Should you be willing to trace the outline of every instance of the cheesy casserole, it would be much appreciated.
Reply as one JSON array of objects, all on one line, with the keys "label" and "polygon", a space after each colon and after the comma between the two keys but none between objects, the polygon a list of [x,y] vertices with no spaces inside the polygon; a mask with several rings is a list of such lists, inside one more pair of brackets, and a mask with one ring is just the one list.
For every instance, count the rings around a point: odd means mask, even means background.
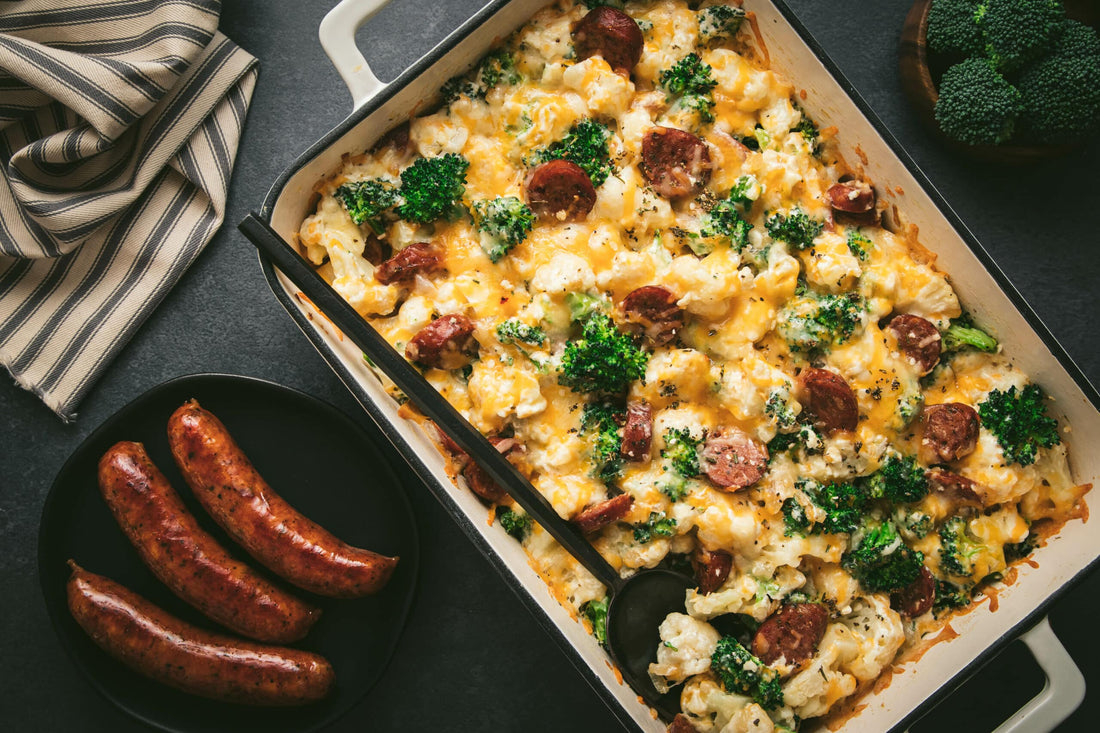
[{"label": "cheesy casserole", "polygon": [[[612,3],[560,1],[545,8],[469,73],[446,84],[440,110],[414,119],[319,185],[317,210],[300,225],[299,246],[337,291],[524,472],[562,517],[575,521],[622,574],[661,565],[683,568],[698,578],[683,611],[666,618],[650,674],[659,690],[679,688],[682,711],[673,729],[724,732],[796,730],[802,720],[826,715],[875,681],[1059,524],[1085,514],[1085,486],[1072,481],[1058,424],[1045,413],[1045,398],[985,331],[970,321],[935,258],[878,199],[873,185],[835,154],[832,129],[819,129],[800,106],[805,95],[769,68],[750,13],[710,0]],[[606,590],[444,439],[462,484],[483,498],[559,599],[602,640]]]}]

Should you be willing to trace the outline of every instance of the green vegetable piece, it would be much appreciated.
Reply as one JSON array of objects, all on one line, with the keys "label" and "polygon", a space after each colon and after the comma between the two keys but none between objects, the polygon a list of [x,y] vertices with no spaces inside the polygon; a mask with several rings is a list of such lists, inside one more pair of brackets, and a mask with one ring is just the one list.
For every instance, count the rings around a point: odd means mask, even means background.
[{"label": "green vegetable piece", "polygon": [[606,647],[607,643],[607,634],[606,627],[608,604],[607,599],[596,601],[590,601],[582,605],[580,609],[582,614],[587,618],[591,625],[593,636],[596,638],[600,645]]},{"label": "green vegetable piece", "polygon": [[670,100],[677,99],[681,105],[695,110],[702,122],[710,122],[714,119],[712,110],[714,102],[711,90],[718,84],[713,77],[711,67],[703,62],[697,54],[691,53],[674,64],[671,68],[661,71],[659,75],[659,82]]},{"label": "green vegetable piece", "polygon": [[728,5],[714,5],[701,10],[697,15],[699,26],[699,43],[704,44],[719,40],[732,40],[740,29],[746,14],[742,8]]},{"label": "green vegetable piece", "polygon": [[939,97],[935,107],[935,117],[941,129],[948,137],[967,145],[996,145],[1007,141],[1012,137],[1021,108],[1021,94],[985,59],[971,58],[949,68],[943,75],[939,89]]},{"label": "green vegetable piece", "polygon": [[685,428],[667,430],[664,436],[666,447],[661,452],[661,456],[670,462],[675,472],[683,478],[691,478],[700,474],[700,469],[698,458],[698,446],[702,441],[692,437],[690,430]]},{"label": "green vegetable piece", "polygon": [[476,70],[470,74],[453,77],[444,84],[440,91],[444,104],[449,104],[464,95],[473,99],[484,99],[493,88],[518,84],[523,79],[516,67],[514,57],[506,49],[497,49],[485,56],[479,64]]},{"label": "green vegetable piece", "polygon": [[820,525],[821,531],[831,534],[842,533],[852,533],[860,524],[864,509],[870,498],[865,488],[855,483],[828,483],[823,485],[808,483],[803,489],[815,504],[825,512],[826,518]]},{"label": "green vegetable piece", "polygon": [[414,223],[430,223],[440,218],[456,219],[464,210],[460,200],[465,191],[466,172],[470,163],[459,154],[449,153],[442,156],[431,158],[420,158],[402,172],[400,193],[403,203],[397,207],[397,213],[401,218]]},{"label": "green vegetable piece", "polygon": [[478,229],[488,235],[488,242],[483,242],[483,247],[492,262],[496,263],[515,246],[524,240],[533,228],[535,217],[530,208],[516,197],[506,196],[475,202],[473,206]]},{"label": "green vegetable piece", "polygon": [[1019,139],[1046,144],[1069,144],[1093,139],[1100,130],[1100,51],[1088,56],[1079,56],[1056,54],[1038,61],[1023,70],[1017,84],[1019,90],[1021,111],[1018,126]]},{"label": "green vegetable piece", "polygon": [[544,332],[540,327],[527,325],[515,318],[499,323],[495,331],[501,344],[508,344],[523,343],[534,346],[542,346],[546,344],[547,338]]},{"label": "green vegetable piece", "polygon": [[953,351],[970,348],[985,352],[994,353],[997,349],[998,343],[996,339],[977,327],[962,319],[954,319],[942,336],[942,351]]},{"label": "green vegetable piece", "polygon": [[640,349],[630,336],[619,331],[610,317],[599,312],[589,316],[584,323],[582,337],[567,344],[563,355],[558,379],[559,383],[577,392],[618,393],[624,391],[632,382],[642,378],[649,358],[648,353]]},{"label": "green vegetable piece", "polygon": [[971,601],[973,585],[959,586],[947,581],[937,580],[933,605],[934,616],[938,618],[942,613],[967,606]]},{"label": "green vegetable piece", "polygon": [[864,479],[866,483],[866,490],[871,498],[887,500],[894,503],[910,503],[920,501],[928,494],[929,485],[926,473],[913,456],[902,456],[894,454],[886,458],[879,471]]},{"label": "green vegetable piece", "polygon": [[734,636],[726,636],[720,640],[711,658],[711,669],[718,677],[724,689],[731,692],[749,696],[765,710],[774,710],[784,705],[784,700],[781,683],[778,673],[752,654]]},{"label": "green vegetable piece", "polygon": [[667,517],[663,512],[651,512],[647,520],[634,526],[633,534],[635,541],[641,544],[647,544],[655,537],[661,537],[670,538],[674,536],[677,525],[675,518]]},{"label": "green vegetable piece", "polygon": [[532,521],[531,517],[525,513],[521,514],[507,507],[498,507],[496,513],[496,518],[507,533],[522,543],[527,537],[531,531]]},{"label": "green vegetable piece", "polygon": [[810,292],[791,300],[778,315],[777,331],[788,343],[793,351],[806,352],[831,345],[845,343],[863,323],[863,315],[866,311],[866,302],[857,292],[842,294],[818,294]]},{"label": "green vegetable piece", "polygon": [[1020,393],[1014,385],[1005,391],[993,390],[978,408],[982,426],[994,434],[1008,462],[1027,466],[1036,460],[1039,448],[1048,448],[1061,443],[1057,421],[1046,414],[1044,393],[1038,385],[1029,384]]},{"label": "green vegetable piece", "polygon": [[335,195],[343,204],[353,222],[358,225],[368,224],[375,234],[381,235],[385,230],[382,215],[398,203],[398,196],[395,184],[382,178],[346,183],[336,189]]},{"label": "green vegetable piece", "polygon": [[809,249],[813,245],[813,241],[824,228],[824,222],[811,217],[804,212],[799,207],[792,209],[785,215],[778,212],[765,219],[765,227],[773,239],[786,242],[795,250]]},{"label": "green vegetable piece", "polygon": [[739,177],[730,191],[727,199],[734,204],[741,207],[746,213],[762,193],[762,187],[754,175],[748,174]]},{"label": "green vegetable piece", "polygon": [[867,261],[869,258],[869,251],[873,245],[871,240],[855,229],[848,229],[847,245],[851,253],[861,261]]},{"label": "green vegetable piece", "polygon": [[973,0],[934,0],[929,10],[926,37],[929,48],[937,53],[960,57],[968,57],[984,52],[984,43],[977,19],[978,4]]},{"label": "green vegetable piece", "polygon": [[596,314],[606,313],[609,307],[607,300],[599,296],[590,295],[585,293],[568,293],[565,298],[565,302],[570,311],[571,321],[583,323]]},{"label": "green vegetable piece", "polygon": [[595,466],[594,475],[604,482],[614,481],[620,474],[624,462],[621,453],[622,443],[622,436],[619,429],[625,418],[625,410],[619,405],[608,402],[590,402],[585,405],[582,416],[581,425],[582,433],[588,436],[590,443],[590,457]]},{"label": "green vegetable piece", "polygon": [[987,0],[980,5],[976,15],[977,23],[985,43],[985,52],[992,62],[999,68],[1009,71],[1017,70],[1040,57],[1064,27],[1065,17],[1061,3],[1056,0]]},{"label": "green vegetable piece", "polygon": [[592,119],[586,118],[576,123],[561,140],[534,152],[530,162],[535,165],[556,159],[562,159],[570,161],[582,168],[589,177],[594,187],[598,187],[615,171],[610,161],[609,139],[613,136],[607,126]]},{"label": "green vegetable piece", "polygon": [[895,525],[889,520],[882,521],[868,520],[860,527],[861,537],[857,546],[842,557],[842,567],[851,573],[868,592],[887,592],[904,588],[916,580],[923,565],[923,553],[910,549],[901,538]]},{"label": "green vegetable piece", "polygon": [[782,511],[784,519],[785,530],[784,534],[789,537],[794,536],[802,536],[810,529],[813,524],[808,515],[804,506],[794,497],[789,497],[782,503]]}]

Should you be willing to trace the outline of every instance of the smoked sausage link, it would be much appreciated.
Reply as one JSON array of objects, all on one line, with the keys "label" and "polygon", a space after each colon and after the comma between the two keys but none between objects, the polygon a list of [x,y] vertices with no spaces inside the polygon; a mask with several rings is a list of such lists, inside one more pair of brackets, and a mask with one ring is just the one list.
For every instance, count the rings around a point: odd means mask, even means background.
[{"label": "smoked sausage link", "polygon": [[920,367],[922,375],[929,374],[938,362],[941,352],[941,336],[934,324],[921,317],[910,314],[899,314],[890,320],[886,328],[895,334],[899,348],[905,356]]},{"label": "smoked sausage link", "polygon": [[853,214],[866,214],[874,209],[876,198],[873,188],[866,181],[855,180],[833,184],[826,192],[831,208],[843,212]]},{"label": "smoked sausage link", "polygon": [[379,590],[387,583],[399,559],[348,545],[297,512],[268,485],[252,465],[218,418],[192,400],[175,410],[169,421],[168,434],[171,451],[185,479],[199,501],[215,521],[257,561],[294,585],[319,595],[348,598],[366,596]]},{"label": "smoked sausage link", "polygon": [[[494,481],[482,467],[467,457],[467,462],[462,472],[471,491],[483,499],[493,503],[501,503],[508,497],[508,493]],[[523,452],[523,446],[513,438],[492,437],[488,439],[498,451],[507,457],[516,451]]]},{"label": "smoked sausage link", "polygon": [[949,463],[970,454],[976,448],[980,430],[980,419],[978,413],[971,406],[961,403],[943,403],[924,406],[921,413],[921,420],[923,431],[917,456],[925,463],[932,464]]},{"label": "smoked sausage link", "polygon": [[750,486],[758,481],[765,474],[769,456],[766,448],[752,439],[742,431],[735,428],[729,428],[708,437],[700,453],[700,467],[710,480],[723,490],[736,491]]},{"label": "smoked sausage link", "polygon": [[844,378],[834,372],[817,368],[810,368],[803,371],[799,376],[801,391],[799,398],[808,414],[814,418],[814,426],[827,432],[842,430],[855,430],[858,423],[858,403],[854,393]]},{"label": "smoked sausage link", "polygon": [[633,401],[627,404],[626,420],[623,430],[623,438],[620,453],[625,460],[635,462],[642,462],[649,459],[652,439],[652,411],[648,402],[642,401]]},{"label": "smoked sausage link", "polygon": [[602,57],[614,71],[628,76],[640,59],[644,43],[643,35],[636,21],[623,11],[607,6],[600,6],[591,10],[577,23],[572,32],[575,55],[578,62],[597,55]]},{"label": "smoked sausage link", "polygon": [[177,619],[121,585],[107,578],[85,571],[70,560],[73,572],[67,585],[68,607],[73,617],[95,643],[113,657],[140,674],[188,693],[233,703],[263,706],[286,706],[307,704],[324,698],[333,686],[334,674],[329,662],[317,654],[287,648],[263,645],[205,631]]},{"label": "smoked sausage link", "polygon": [[657,193],[669,199],[692,195],[701,192],[711,178],[711,160],[707,145],[703,140],[689,132],[675,128],[655,127],[643,135],[640,168],[643,175]]},{"label": "smoked sausage link", "polygon": [[240,634],[265,642],[288,643],[302,639],[320,616],[321,611],[277,587],[243,563],[236,560],[210,535],[201,528],[168,481],[152,461],[141,443],[120,442],[108,450],[98,464],[98,481],[101,492],[114,517],[145,563],[160,580],[179,597],[213,620]]},{"label": "smoked sausage link", "polygon": [[374,273],[377,281],[382,284],[390,284],[396,282],[405,282],[411,280],[419,273],[429,274],[439,271],[443,265],[443,255],[441,248],[431,243],[420,242],[411,244],[377,266]]},{"label": "smoked sausage link", "polygon": [[911,618],[920,616],[932,609],[935,596],[935,580],[931,572],[926,566],[922,566],[919,576],[909,585],[891,594],[891,606],[902,615]]},{"label": "smoked sausage link", "polygon": [[554,159],[541,164],[534,168],[526,179],[525,186],[527,201],[533,212],[541,217],[562,221],[583,221],[596,203],[597,194],[590,178],[581,167],[572,161],[561,159]]},{"label": "smoked sausage link", "polygon": [[674,340],[678,332],[683,328],[685,320],[683,309],[678,305],[678,298],[664,287],[649,285],[635,289],[624,298],[621,305],[626,321],[641,326],[647,339],[655,346],[664,346]]},{"label": "smoked sausage link", "polygon": [[797,665],[813,656],[826,630],[829,614],[825,606],[815,603],[798,603],[784,606],[767,618],[758,629],[752,640],[752,653],[766,664],[771,664],[783,657],[787,664]]},{"label": "smoked sausage link", "polygon": [[571,520],[578,526],[581,531],[587,534],[594,533],[619,520],[627,514],[633,505],[633,497],[628,494],[621,494],[582,510]]},{"label": "smoked sausage link", "polygon": [[701,594],[707,595],[715,591],[725,583],[732,568],[732,556],[727,552],[719,550],[712,552],[706,552],[701,562],[696,565],[696,577],[698,589]]},{"label": "smoked sausage link", "polygon": [[474,337],[474,323],[467,317],[460,314],[449,314],[440,317],[421,329],[406,345],[405,355],[409,360],[427,367],[449,370],[458,369],[469,363],[472,357],[477,351],[477,343]]}]

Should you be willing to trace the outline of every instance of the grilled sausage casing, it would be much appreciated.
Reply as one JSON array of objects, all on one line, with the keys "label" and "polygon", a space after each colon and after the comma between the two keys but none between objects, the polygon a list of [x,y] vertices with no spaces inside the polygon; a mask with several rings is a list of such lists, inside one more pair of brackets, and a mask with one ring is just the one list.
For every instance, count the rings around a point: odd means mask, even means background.
[{"label": "grilled sausage casing", "polygon": [[84,570],[70,560],[73,573],[67,585],[68,606],[74,618],[96,644],[112,656],[139,673],[185,692],[228,702],[267,706],[301,705],[319,700],[329,694],[334,678],[333,668],[323,657],[309,652],[242,641],[205,631],[177,619],[116,582]]},{"label": "grilled sausage casing", "polygon": [[315,523],[304,517],[273,491],[251,464],[218,418],[191,399],[175,411],[169,420],[168,435],[173,456],[196,497],[216,522],[259,562],[294,585],[319,595],[348,598],[368,595],[382,588],[394,572],[398,559],[346,544]]},{"label": "grilled sausage casing", "polygon": [[302,639],[320,616],[321,611],[277,587],[243,563],[236,560],[211,536],[201,528],[163,474],[151,460],[142,444],[124,441],[112,446],[99,461],[98,480],[101,493],[119,525],[153,573],[179,597],[212,619],[234,631],[260,641],[288,643]]}]

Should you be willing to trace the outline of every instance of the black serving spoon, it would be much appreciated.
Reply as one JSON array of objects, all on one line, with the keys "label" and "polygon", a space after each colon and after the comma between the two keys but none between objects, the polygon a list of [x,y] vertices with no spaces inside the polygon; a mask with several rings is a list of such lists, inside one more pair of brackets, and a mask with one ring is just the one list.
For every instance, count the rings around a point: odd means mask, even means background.
[{"label": "black serving spoon", "polygon": [[312,301],[313,305],[343,332],[415,405],[488,473],[518,504],[608,589],[611,598],[607,618],[608,648],[624,678],[643,699],[669,720],[679,711],[679,690],[662,695],[653,686],[647,670],[660,642],[658,626],[670,612],[684,611],[685,593],[695,583],[682,574],[663,569],[643,570],[624,580],[597,551],[575,525],[561,518],[549,502],[500,452],[424,379],[423,375],[400,354],[327,283],[304,258],[253,212],[240,223],[239,230]]}]

